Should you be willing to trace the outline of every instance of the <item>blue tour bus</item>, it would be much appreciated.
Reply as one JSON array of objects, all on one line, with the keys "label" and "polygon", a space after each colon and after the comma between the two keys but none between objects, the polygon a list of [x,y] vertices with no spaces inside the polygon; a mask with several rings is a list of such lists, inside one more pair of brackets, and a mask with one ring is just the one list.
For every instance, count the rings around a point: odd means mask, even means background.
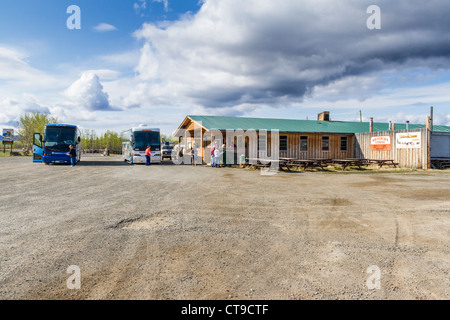
[{"label": "blue tour bus", "polygon": [[48,124],[45,126],[44,137],[39,133],[34,133],[33,144],[33,162],[42,162],[46,164],[55,163],[66,163],[70,164],[70,158],[67,154],[69,151],[69,146],[72,145],[75,147],[77,154],[77,162],[79,162],[81,158],[81,144],[80,131],[77,126],[64,124]]}]

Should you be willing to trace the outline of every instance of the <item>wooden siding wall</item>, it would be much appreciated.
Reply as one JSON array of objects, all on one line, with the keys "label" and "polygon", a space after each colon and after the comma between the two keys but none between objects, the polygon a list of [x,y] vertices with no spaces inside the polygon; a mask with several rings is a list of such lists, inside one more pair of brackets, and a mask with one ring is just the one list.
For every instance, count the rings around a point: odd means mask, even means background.
[{"label": "wooden siding wall", "polygon": [[[252,141],[247,141],[247,155],[251,158],[265,158],[272,157],[272,145],[279,150],[279,136],[288,136],[288,151],[279,151],[279,157],[300,159],[319,158],[341,159],[353,157],[353,146],[354,136],[351,134],[320,134],[284,133],[279,133],[277,140],[272,142],[272,136],[269,131],[267,134],[267,152],[258,152],[258,139],[251,135],[248,139]],[[308,138],[308,151],[300,151],[300,137],[307,136]],[[322,139],[323,135],[329,137],[330,147],[328,152],[322,151]],[[341,137],[347,137],[347,151],[341,151],[340,149]],[[234,139],[231,137],[227,137],[227,142]]]},{"label": "wooden siding wall", "polygon": [[[360,133],[355,134],[354,152],[355,158],[357,158],[391,160],[391,159],[398,163],[402,167],[425,169],[427,169],[429,165],[429,131],[425,128],[423,129],[417,129],[403,130]],[[407,132],[421,132],[421,143],[420,148],[403,148],[396,148],[396,133],[405,133]],[[371,150],[371,137],[376,136],[391,136],[391,151],[377,151]]]},{"label": "wooden siding wall", "polygon": [[[288,136],[288,151],[286,152],[280,151],[280,157],[303,159],[317,158],[336,159],[353,158],[353,135],[329,134],[309,134],[293,133],[286,134],[280,133],[280,136]],[[300,151],[300,137],[307,136],[308,138],[308,151]],[[322,137],[329,137],[329,152],[322,151]],[[340,151],[341,137],[347,137],[347,151]]]}]

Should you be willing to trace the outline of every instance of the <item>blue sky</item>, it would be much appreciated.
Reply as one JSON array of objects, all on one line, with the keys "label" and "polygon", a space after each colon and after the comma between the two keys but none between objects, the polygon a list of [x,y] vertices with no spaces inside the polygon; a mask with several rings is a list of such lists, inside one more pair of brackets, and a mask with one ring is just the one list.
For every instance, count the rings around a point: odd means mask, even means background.
[{"label": "blue sky", "polygon": [[[0,32],[1,43],[24,49],[32,53],[29,61],[34,67],[45,70],[56,71],[58,66],[70,63],[86,63],[98,56],[116,52],[123,52],[125,47],[129,50],[139,49],[138,43],[132,36],[133,32],[141,27],[144,22],[152,22],[178,19],[180,15],[189,12],[195,12],[199,9],[198,0],[185,0],[171,1],[171,6],[166,9],[163,2],[147,0],[145,8],[134,9],[134,4],[142,5],[142,1],[124,0],[115,1],[105,0],[87,0],[81,1],[67,0],[2,0],[0,4],[1,27]],[[65,12],[70,5],[80,6],[82,26],[81,30],[69,30],[66,26],[66,22],[70,15]],[[115,31],[105,32],[95,31],[95,27],[102,23],[108,24],[115,27]]]},{"label": "blue sky", "polygon": [[[24,112],[36,111],[52,113],[61,120],[101,132],[108,130],[120,131],[142,123],[161,128],[164,133],[171,134],[188,114],[222,115],[307,119],[314,119],[322,111],[330,111],[333,120],[359,120],[360,109],[364,118],[374,117],[376,121],[424,123],[430,107],[434,105],[435,123],[450,125],[450,22],[450,3],[444,0],[374,1],[290,0],[275,1],[269,0],[114,0],[65,1],[61,0],[1,0],[0,5],[0,126],[4,128],[12,126]],[[65,24],[70,15],[65,12],[70,5],[77,5],[81,10],[81,30],[69,30]],[[366,9],[375,3],[381,10],[381,30],[369,30],[366,23],[369,17]]]}]

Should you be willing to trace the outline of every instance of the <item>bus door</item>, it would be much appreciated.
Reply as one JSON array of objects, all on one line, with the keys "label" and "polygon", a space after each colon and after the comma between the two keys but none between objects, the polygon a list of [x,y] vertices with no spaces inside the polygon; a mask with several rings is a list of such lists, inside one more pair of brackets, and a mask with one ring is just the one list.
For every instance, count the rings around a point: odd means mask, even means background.
[{"label": "bus door", "polygon": [[34,133],[33,140],[33,162],[43,162],[43,150],[42,135],[39,133]]}]

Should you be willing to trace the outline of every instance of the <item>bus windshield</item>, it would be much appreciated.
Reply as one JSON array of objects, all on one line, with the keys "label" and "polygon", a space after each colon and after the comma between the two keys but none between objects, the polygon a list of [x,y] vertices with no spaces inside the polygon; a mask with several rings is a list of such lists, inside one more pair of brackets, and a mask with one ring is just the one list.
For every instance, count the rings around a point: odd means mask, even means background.
[{"label": "bus windshield", "polygon": [[160,133],[155,131],[139,131],[133,133],[134,139],[133,138],[134,144],[134,148],[139,150],[140,151],[144,151],[149,144],[151,147],[152,152],[153,151],[157,149],[159,150],[160,142]]},{"label": "bus windshield", "polygon": [[75,146],[76,132],[76,128],[65,128],[54,127],[50,128],[46,128],[44,138],[44,151],[69,152],[69,146],[71,145]]}]

